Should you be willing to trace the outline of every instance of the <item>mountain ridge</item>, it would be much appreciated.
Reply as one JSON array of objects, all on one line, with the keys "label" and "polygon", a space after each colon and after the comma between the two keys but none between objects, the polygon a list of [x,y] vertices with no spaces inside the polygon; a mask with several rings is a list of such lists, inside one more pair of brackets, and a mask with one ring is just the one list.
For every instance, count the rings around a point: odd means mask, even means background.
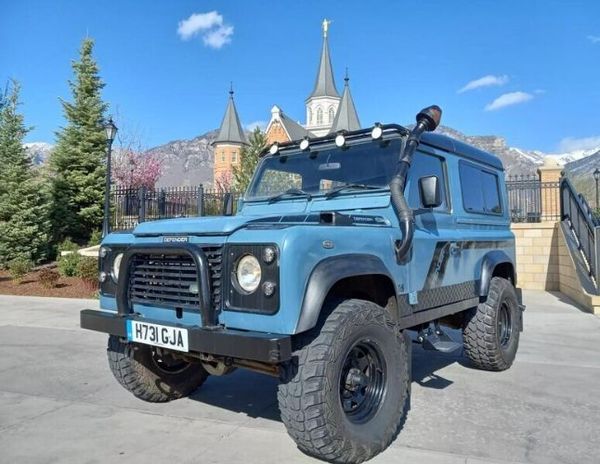
[{"label": "mountain ridge", "polygon": [[[575,176],[584,176],[591,165],[600,165],[600,147],[590,150],[580,150],[559,154],[544,153],[538,150],[527,150],[507,145],[505,137],[494,135],[467,135],[453,128],[441,125],[436,131],[498,156],[504,164],[508,176],[535,174],[539,166],[542,165],[546,156],[552,156],[570,172]],[[218,130],[214,129],[191,139],[173,140],[146,150],[146,153],[153,154],[165,160],[163,173],[157,183],[157,187],[179,186],[210,185],[213,181],[214,150],[211,144],[215,140]],[[43,142],[33,142],[24,144],[35,165],[45,164],[53,145]]]}]

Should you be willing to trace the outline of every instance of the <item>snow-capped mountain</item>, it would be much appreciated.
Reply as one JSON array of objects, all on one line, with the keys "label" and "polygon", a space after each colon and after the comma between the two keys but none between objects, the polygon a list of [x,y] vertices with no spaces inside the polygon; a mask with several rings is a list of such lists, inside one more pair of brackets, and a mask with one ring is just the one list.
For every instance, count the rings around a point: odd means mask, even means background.
[{"label": "snow-capped mountain", "polygon": [[44,142],[31,142],[29,143],[25,143],[24,146],[34,165],[38,166],[44,164],[48,158],[51,152],[54,147],[52,144]]},{"label": "snow-capped mountain", "polygon": [[[576,176],[585,176],[588,170],[593,171],[596,166],[600,166],[600,147],[589,150],[580,150],[564,153],[547,153],[537,150],[525,150],[520,148],[508,146],[504,138],[496,135],[480,136],[467,135],[455,129],[445,126],[440,126],[436,131],[477,147],[494,154],[502,160],[508,175],[535,174],[539,166],[543,164],[544,156],[552,156],[561,164],[565,165],[565,170]],[[207,185],[212,183],[214,156],[214,151],[211,143],[216,136],[217,131],[213,130],[189,140],[177,140],[152,148],[147,152],[157,154],[164,159],[164,172],[158,182],[158,186],[192,186],[202,183]],[[46,161],[53,145],[42,142],[24,144],[30,154],[35,165],[40,165]]]}]

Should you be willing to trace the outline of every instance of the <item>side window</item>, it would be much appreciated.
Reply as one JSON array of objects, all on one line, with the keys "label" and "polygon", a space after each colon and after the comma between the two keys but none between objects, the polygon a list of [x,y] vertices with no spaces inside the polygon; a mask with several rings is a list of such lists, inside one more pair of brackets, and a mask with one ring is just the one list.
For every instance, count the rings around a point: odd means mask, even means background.
[{"label": "side window", "polygon": [[440,190],[442,202],[440,206],[435,210],[448,210],[448,205],[446,191],[446,182],[443,158],[417,151],[414,158],[409,171],[407,188],[408,194],[407,198],[409,206],[413,209],[417,209],[422,208],[419,186],[419,178],[426,176],[437,176],[439,181]]},{"label": "side window", "polygon": [[471,213],[486,214],[502,214],[502,207],[500,199],[498,176],[495,174],[471,164],[461,161],[459,167],[464,210]]}]

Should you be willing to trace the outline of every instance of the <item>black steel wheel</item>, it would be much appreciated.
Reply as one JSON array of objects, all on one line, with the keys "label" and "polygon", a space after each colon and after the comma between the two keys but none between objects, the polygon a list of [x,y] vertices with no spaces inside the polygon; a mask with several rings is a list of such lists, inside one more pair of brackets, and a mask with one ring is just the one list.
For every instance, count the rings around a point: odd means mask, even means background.
[{"label": "black steel wheel", "polygon": [[346,357],[340,377],[340,400],[346,417],[352,422],[358,424],[368,421],[377,413],[385,393],[386,381],[385,360],[380,348],[370,340],[366,339],[360,341],[352,347]]},{"label": "black steel wheel", "polygon": [[491,281],[488,295],[485,301],[472,310],[466,313],[465,323],[463,331],[463,341],[464,353],[477,368],[494,371],[499,371],[507,369],[511,366],[516,356],[519,342],[521,326],[521,314],[515,289],[511,281],[498,277],[493,277]]},{"label": "black steel wheel", "polygon": [[310,455],[330,462],[359,463],[375,456],[389,446],[399,432],[404,422],[409,402],[411,344],[409,339],[401,332],[385,309],[372,302],[352,299],[324,308],[325,314],[318,327],[296,339],[292,362],[285,366],[278,392],[278,399],[281,416],[289,434],[295,441],[300,450]]},{"label": "black steel wheel", "polygon": [[498,325],[497,330],[499,341],[500,346],[504,349],[508,346],[512,336],[512,328],[513,330],[511,311],[507,303],[503,302],[499,308],[498,317]]}]

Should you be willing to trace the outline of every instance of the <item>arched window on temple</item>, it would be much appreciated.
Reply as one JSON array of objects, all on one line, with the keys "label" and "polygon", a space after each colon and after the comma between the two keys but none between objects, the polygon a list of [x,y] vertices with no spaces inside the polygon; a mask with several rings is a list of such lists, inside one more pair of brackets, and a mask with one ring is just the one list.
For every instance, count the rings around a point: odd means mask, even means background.
[{"label": "arched window on temple", "polygon": [[316,116],[316,124],[318,125],[322,125],[323,123],[323,111],[321,107],[317,107]]}]

